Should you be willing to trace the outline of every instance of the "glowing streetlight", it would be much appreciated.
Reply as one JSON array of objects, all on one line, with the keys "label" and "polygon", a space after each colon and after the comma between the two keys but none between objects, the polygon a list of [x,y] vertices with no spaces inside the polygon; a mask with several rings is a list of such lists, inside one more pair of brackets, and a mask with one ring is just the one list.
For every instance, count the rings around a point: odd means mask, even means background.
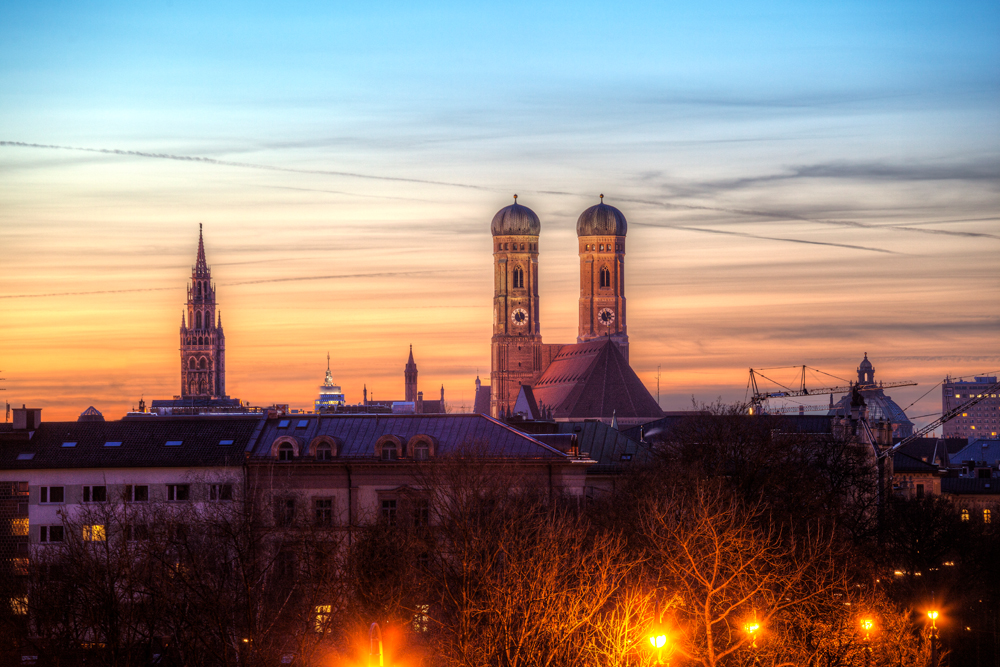
[{"label": "glowing streetlight", "polygon": [[930,618],[932,625],[931,624],[932,629],[936,629],[936,620],[939,616],[939,612],[935,610],[927,611],[928,618]]},{"label": "glowing streetlight", "polygon": [[663,664],[663,652],[667,642],[667,636],[660,631],[654,631],[654,634],[649,637],[649,640],[652,647],[658,651],[657,664]]},{"label": "glowing streetlight", "polygon": [[757,647],[756,641],[760,628],[760,624],[755,620],[747,622],[744,626],[744,631],[751,637],[751,648],[756,649]]},{"label": "glowing streetlight", "polygon": [[384,667],[383,646],[381,633],[379,625],[376,623],[372,623],[369,630],[370,641],[369,667],[371,667],[375,651],[374,647],[376,640],[378,645],[378,667]]},{"label": "glowing streetlight", "polygon": [[866,618],[861,620],[861,626],[865,633],[865,642],[869,641],[870,637],[870,633],[874,625],[873,619]]},{"label": "glowing streetlight", "polygon": [[937,645],[938,635],[938,630],[936,626],[936,621],[940,613],[935,609],[927,611],[927,615],[931,622],[931,630],[930,634],[931,646],[931,667],[937,667],[938,663],[938,649]]}]

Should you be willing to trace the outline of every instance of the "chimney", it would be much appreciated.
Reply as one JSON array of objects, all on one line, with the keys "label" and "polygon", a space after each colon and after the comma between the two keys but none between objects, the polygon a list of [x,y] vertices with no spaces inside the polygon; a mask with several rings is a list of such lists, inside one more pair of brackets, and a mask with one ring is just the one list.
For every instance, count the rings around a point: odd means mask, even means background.
[{"label": "chimney", "polygon": [[41,422],[41,409],[27,409],[23,403],[22,408],[13,408],[13,430],[24,430],[33,431],[37,429]]},{"label": "chimney", "polygon": [[415,411],[418,414],[423,414],[423,392],[417,392]]}]

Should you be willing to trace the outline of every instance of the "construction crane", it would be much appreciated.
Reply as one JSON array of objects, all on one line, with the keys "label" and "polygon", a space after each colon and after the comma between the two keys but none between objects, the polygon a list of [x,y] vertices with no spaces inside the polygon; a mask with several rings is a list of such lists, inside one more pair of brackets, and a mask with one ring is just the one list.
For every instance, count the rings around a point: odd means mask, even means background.
[{"label": "construction crane", "polygon": [[[773,370],[785,368],[792,368],[801,369],[799,385],[798,389],[790,388],[752,368],[749,369],[748,392],[750,396],[749,409],[750,414],[758,414],[762,412],[764,402],[771,398],[782,398],[847,393],[852,391],[856,385],[861,390],[867,389],[912,386],[918,384],[910,381],[894,382],[873,384],[869,385],[847,383],[849,384],[829,387],[810,388],[806,387],[806,369],[811,370],[836,379],[841,379],[817,369],[802,365],[803,366],[780,367],[773,369],[768,368],[763,370]],[[784,389],[780,391],[761,391],[756,381],[759,377]]]}]

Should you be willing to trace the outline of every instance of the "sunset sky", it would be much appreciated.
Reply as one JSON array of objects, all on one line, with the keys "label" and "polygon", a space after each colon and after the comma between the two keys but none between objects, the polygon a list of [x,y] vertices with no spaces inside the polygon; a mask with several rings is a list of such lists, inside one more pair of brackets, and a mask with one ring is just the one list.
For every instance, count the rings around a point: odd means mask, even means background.
[{"label": "sunset sky", "polygon": [[[657,368],[663,409],[687,409],[692,401],[743,400],[748,369],[806,364],[849,380],[866,351],[881,380],[920,383],[889,392],[922,425],[941,409],[940,379],[1000,370],[1000,5],[995,2],[543,3],[3,3],[0,7],[0,330],[0,400],[42,408],[44,420],[73,419],[90,404],[115,419],[138,402],[180,393],[178,332],[201,222],[226,333],[229,394],[259,405],[280,402],[311,409],[330,351],[334,378],[355,403],[365,383],[375,398],[401,398],[408,345],[413,344],[422,390],[434,398],[442,383],[451,407],[471,406],[476,374],[489,381],[492,284],[490,220],[515,194],[540,216],[541,325],[545,342],[575,342],[578,288],[575,220],[602,193],[629,218],[626,282],[632,366],[655,396]],[[766,372],[779,381],[795,382],[795,369]]]}]

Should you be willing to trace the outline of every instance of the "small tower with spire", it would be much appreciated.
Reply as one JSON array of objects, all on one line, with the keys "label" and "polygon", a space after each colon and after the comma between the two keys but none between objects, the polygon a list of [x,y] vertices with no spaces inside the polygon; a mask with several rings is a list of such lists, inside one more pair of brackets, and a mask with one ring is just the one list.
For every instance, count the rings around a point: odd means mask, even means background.
[{"label": "small tower with spire", "polygon": [[208,398],[226,398],[225,377],[225,340],[221,320],[221,313],[217,312],[216,293],[205,254],[202,227],[199,223],[199,238],[196,262],[192,269],[191,282],[187,290],[187,302],[180,329],[181,385],[181,398],[203,397]]},{"label": "small tower with spire", "polygon": [[410,347],[408,360],[404,370],[405,394],[405,401],[415,403],[417,400],[418,387],[417,378],[418,374],[417,367],[414,361],[413,352],[411,343]]}]

